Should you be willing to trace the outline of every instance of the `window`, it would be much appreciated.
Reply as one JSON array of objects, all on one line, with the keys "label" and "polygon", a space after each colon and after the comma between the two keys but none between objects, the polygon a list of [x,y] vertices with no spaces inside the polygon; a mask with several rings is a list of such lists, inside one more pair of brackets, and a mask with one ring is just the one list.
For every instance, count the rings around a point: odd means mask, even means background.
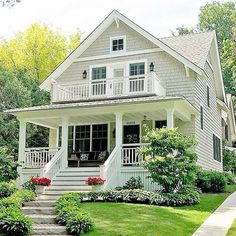
[{"label": "window", "polygon": [[209,86],[207,86],[207,106],[210,107],[210,93]]},{"label": "window", "polygon": [[102,79],[106,79],[106,67],[99,67],[95,68],[92,68],[92,80]]},{"label": "window", "polygon": [[214,160],[221,162],[221,141],[217,136],[213,134],[213,154]]},{"label": "window", "polygon": [[203,108],[204,107],[200,106],[200,121],[201,129],[203,129]]},{"label": "window", "polygon": [[95,151],[103,151],[107,150],[107,144],[108,138],[107,140],[108,134],[108,129],[107,124],[95,124],[97,125],[92,125],[92,150]]},{"label": "window", "polygon": [[145,63],[132,63],[134,64],[130,64],[130,76],[141,75],[145,74]]},{"label": "window", "polygon": [[122,36],[113,38],[109,39],[111,40],[111,52],[121,52],[125,51],[125,36]]},{"label": "window", "polygon": [[229,134],[228,125],[226,123],[225,128],[225,140],[228,141],[229,141]]},{"label": "window", "polygon": [[74,126],[69,126],[68,129],[68,153],[72,153],[73,152],[73,148],[75,147],[73,147],[74,133]]},{"label": "window", "polygon": [[76,126],[75,129],[75,151],[82,151],[80,152],[90,151],[90,125],[84,125],[80,126]]},{"label": "window", "polygon": [[155,121],[155,127],[156,129],[160,129],[164,127],[167,127],[167,120],[157,120],[159,121]]}]

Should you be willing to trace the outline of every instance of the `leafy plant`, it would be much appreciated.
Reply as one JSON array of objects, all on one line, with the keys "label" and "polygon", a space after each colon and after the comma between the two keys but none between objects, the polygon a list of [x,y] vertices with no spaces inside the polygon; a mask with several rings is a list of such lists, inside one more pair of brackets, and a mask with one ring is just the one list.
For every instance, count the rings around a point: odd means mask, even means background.
[{"label": "leafy plant", "polygon": [[224,192],[226,187],[227,181],[227,180],[224,173],[217,172],[213,171],[200,171],[198,174],[196,181],[196,186],[202,190],[202,192]]},{"label": "leafy plant", "polygon": [[10,157],[9,155],[6,148],[0,147],[0,182],[7,182],[11,180],[15,180],[18,177],[17,168],[19,165],[14,159],[11,155]]},{"label": "leafy plant", "polygon": [[234,173],[235,173],[236,169],[236,154],[232,151],[225,148],[224,147],[223,154],[223,167],[224,171],[228,171]]},{"label": "leafy plant", "polygon": [[89,177],[86,181],[87,184],[90,185],[100,185],[104,184],[105,180],[101,179],[103,178],[97,177]]},{"label": "leafy plant", "polygon": [[69,218],[66,227],[69,232],[69,233],[74,234],[78,236],[79,236],[83,233],[86,233],[92,230],[94,226],[94,224],[93,222],[86,212],[82,210],[80,210],[74,215],[70,217]]},{"label": "leafy plant", "polygon": [[132,177],[127,181],[123,187],[123,189],[141,189],[145,186],[143,184],[140,176],[136,177]]},{"label": "leafy plant", "polygon": [[198,168],[196,164],[197,157],[194,151],[194,147],[196,143],[194,137],[186,136],[178,132],[176,129],[171,130],[164,128],[157,130],[149,130],[144,138],[144,142],[150,144],[149,146],[145,146],[141,147],[139,151],[141,155],[145,155],[145,160],[142,164],[143,167],[148,170],[153,181],[157,183],[162,187],[162,191],[165,193],[179,192],[185,186],[190,185],[194,185],[194,182]]},{"label": "leafy plant", "polygon": [[33,177],[32,176],[31,181],[34,185],[49,186],[51,184],[51,180],[47,178],[43,177]]},{"label": "leafy plant", "polygon": [[17,189],[16,187],[16,183],[13,181],[9,181],[11,182],[0,182],[0,198],[3,198],[8,197],[14,193]]}]

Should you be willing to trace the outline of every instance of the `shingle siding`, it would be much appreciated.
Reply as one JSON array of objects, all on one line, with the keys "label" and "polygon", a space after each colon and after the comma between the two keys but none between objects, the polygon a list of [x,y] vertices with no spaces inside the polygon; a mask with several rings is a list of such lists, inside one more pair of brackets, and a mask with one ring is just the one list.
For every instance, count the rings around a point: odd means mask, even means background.
[{"label": "shingle siding", "polygon": [[145,49],[157,48],[157,46],[135,31],[121,21],[120,20],[119,27],[118,29],[115,22],[113,22],[105,31],[105,32],[100,35],[95,42],[91,44],[87,50],[80,56],[80,58],[85,57],[97,56],[102,55],[106,55],[110,54],[110,37],[122,36],[125,35],[126,37],[126,46],[127,52],[135,51]]}]

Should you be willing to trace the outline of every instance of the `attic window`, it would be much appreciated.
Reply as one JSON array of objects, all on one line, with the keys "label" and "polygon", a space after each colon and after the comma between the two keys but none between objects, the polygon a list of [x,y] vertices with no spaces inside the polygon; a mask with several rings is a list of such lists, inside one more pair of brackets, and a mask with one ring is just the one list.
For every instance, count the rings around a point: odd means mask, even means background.
[{"label": "attic window", "polygon": [[119,37],[114,37],[110,38],[110,49],[111,53],[124,52],[126,49],[126,38],[125,36],[121,36]]}]

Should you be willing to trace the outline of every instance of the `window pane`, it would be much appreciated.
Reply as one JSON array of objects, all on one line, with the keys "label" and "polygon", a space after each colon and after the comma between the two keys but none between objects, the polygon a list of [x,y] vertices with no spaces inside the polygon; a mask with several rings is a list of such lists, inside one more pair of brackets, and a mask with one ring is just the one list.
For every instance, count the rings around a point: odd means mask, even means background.
[{"label": "window pane", "polygon": [[160,129],[164,127],[167,127],[167,120],[160,120],[155,122],[155,127],[156,129]]},{"label": "window pane", "polygon": [[130,64],[130,76],[138,75],[142,75],[145,74],[145,64],[143,63],[133,63],[135,64]]},{"label": "window pane", "polygon": [[106,67],[100,67],[98,68],[93,68],[92,71],[92,78],[93,80],[100,79],[105,79],[106,77]]},{"label": "window pane", "polygon": [[103,151],[107,150],[107,138],[108,134],[107,129],[107,124],[97,124],[92,126],[92,139],[93,137],[92,144],[92,150],[95,151]]},{"label": "window pane", "polygon": [[123,50],[124,48],[124,40],[122,39],[117,39],[119,40],[116,39],[114,40],[112,40],[112,51],[114,51]]}]

